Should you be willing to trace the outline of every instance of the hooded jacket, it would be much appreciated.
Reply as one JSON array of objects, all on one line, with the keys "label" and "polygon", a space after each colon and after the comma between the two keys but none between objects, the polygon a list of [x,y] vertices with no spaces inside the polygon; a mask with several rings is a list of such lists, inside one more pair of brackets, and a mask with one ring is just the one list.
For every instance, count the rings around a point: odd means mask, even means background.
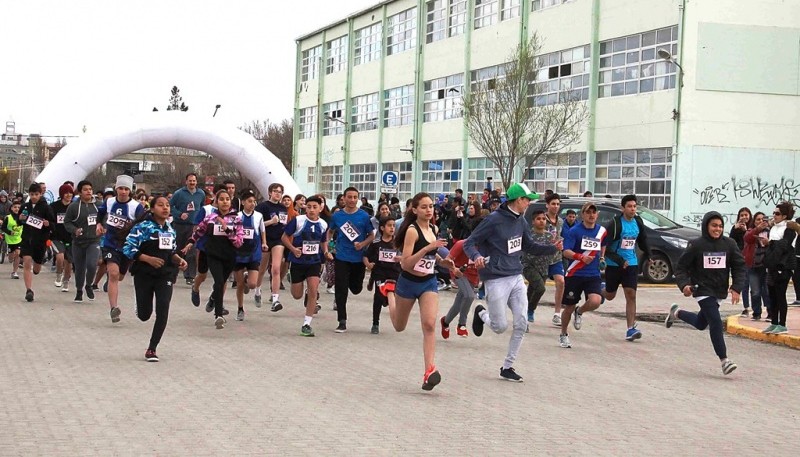
[{"label": "hooded jacket", "polygon": [[555,245],[543,245],[535,243],[525,219],[521,214],[516,214],[509,209],[507,203],[503,203],[497,210],[486,217],[483,222],[478,225],[463,245],[464,250],[469,258],[474,261],[479,257],[489,258],[485,267],[479,271],[481,279],[486,280],[494,279],[522,274],[523,269],[521,261],[523,251],[536,255],[551,255],[557,252]]},{"label": "hooded jacket", "polygon": [[701,226],[701,236],[689,242],[686,249],[679,259],[675,273],[678,288],[682,290],[687,286],[697,286],[692,296],[696,297],[711,296],[721,299],[727,298],[729,286],[729,279],[732,275],[733,283],[729,288],[740,293],[744,287],[746,279],[744,259],[735,241],[723,234],[715,240],[709,234],[708,225],[712,219],[724,220],[719,212],[712,211],[705,214]]}]

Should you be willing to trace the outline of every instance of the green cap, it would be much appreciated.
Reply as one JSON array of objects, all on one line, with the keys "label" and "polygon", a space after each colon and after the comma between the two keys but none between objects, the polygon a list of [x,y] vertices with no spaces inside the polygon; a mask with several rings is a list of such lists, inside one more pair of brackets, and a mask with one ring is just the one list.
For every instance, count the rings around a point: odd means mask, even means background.
[{"label": "green cap", "polygon": [[539,198],[538,194],[533,192],[528,188],[526,184],[522,183],[516,183],[510,186],[506,194],[508,200],[516,200],[517,198],[526,197],[532,200],[535,200]]}]

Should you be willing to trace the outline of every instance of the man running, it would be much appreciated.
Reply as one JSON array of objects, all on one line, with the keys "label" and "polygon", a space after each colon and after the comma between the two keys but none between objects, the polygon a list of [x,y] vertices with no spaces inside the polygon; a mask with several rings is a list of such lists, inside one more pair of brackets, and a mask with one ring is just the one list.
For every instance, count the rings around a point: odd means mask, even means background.
[{"label": "man running", "polygon": [[605,250],[606,269],[605,274],[606,283],[605,290],[601,292],[604,298],[609,301],[615,299],[618,288],[622,285],[626,303],[626,316],[627,324],[626,341],[633,341],[642,337],[641,331],[636,328],[636,298],[639,268],[639,264],[636,247],[644,252],[643,262],[651,256],[643,221],[636,213],[637,209],[637,200],[635,195],[626,195],[621,199],[622,214],[614,217],[606,227],[608,234],[608,244]]},{"label": "man running", "polygon": [[50,208],[43,197],[42,188],[38,183],[32,183],[28,189],[29,201],[22,205],[20,223],[23,224],[22,239],[20,246],[20,255],[23,260],[23,277],[26,289],[25,299],[29,302],[34,301],[34,293],[32,289],[33,275],[39,275],[45,257],[46,243],[55,224],[55,219]]},{"label": "man running", "polygon": [[90,283],[95,275],[100,254],[99,241],[102,226],[98,224],[98,211],[93,193],[92,184],[86,180],[78,182],[77,188],[79,193],[79,199],[71,203],[67,209],[64,218],[65,229],[73,236],[72,253],[76,290],[75,302],[83,302],[83,294],[85,286],[88,299],[94,300],[94,293]]},{"label": "man running", "polygon": [[515,372],[513,367],[528,325],[526,316],[527,312],[527,290],[523,279],[521,257],[524,251],[536,255],[551,255],[560,250],[561,243],[554,245],[538,245],[534,243],[530,229],[523,216],[531,200],[537,199],[538,195],[530,191],[525,184],[517,183],[508,188],[507,202],[500,205],[499,209],[487,216],[483,222],[478,225],[464,244],[464,250],[479,270],[480,277],[484,282],[488,310],[479,304],[475,309],[472,326],[475,336],[482,336],[484,324],[488,324],[495,333],[504,333],[507,329],[506,307],[512,310],[513,318],[513,330],[509,343],[507,355],[500,370],[500,379],[522,383],[523,378]]},{"label": "man running", "polygon": [[[182,250],[188,242],[191,236],[195,226],[195,212],[201,208],[205,201],[205,191],[197,187],[198,180],[196,173],[188,173],[185,178],[185,186],[175,192],[170,200],[170,204],[172,220],[172,225],[177,235],[176,241],[178,250]],[[193,285],[197,268],[195,250],[190,248],[186,254],[186,259],[188,266],[183,273],[187,285]]]},{"label": "man running", "polygon": [[258,204],[255,210],[261,213],[264,223],[269,255],[262,256],[259,271],[259,276],[255,291],[255,305],[260,306],[262,293],[261,288],[268,266],[270,273],[271,299],[272,305],[270,310],[275,313],[284,308],[279,300],[281,280],[281,263],[283,259],[285,249],[281,239],[288,220],[288,212],[286,207],[280,202],[285,188],[279,183],[273,183],[268,188],[268,199]]},{"label": "man running", "polygon": [[[554,313],[552,319],[552,324],[559,328],[561,324],[561,310],[565,284],[564,272],[563,254],[559,251],[551,257],[547,273],[555,282],[555,290]],[[559,194],[552,193],[545,198],[546,204],[546,230],[551,233],[553,239],[561,238],[564,227],[564,223],[559,214],[561,202]]]},{"label": "man running", "polygon": [[56,223],[51,236],[52,245],[56,253],[56,262],[57,270],[56,279],[54,285],[62,288],[62,292],[68,292],[72,269],[72,256],[71,252],[72,236],[66,229],[64,224],[66,211],[69,205],[71,204],[74,190],[70,184],[63,184],[59,189],[59,200],[50,204],[51,210],[56,218]]}]

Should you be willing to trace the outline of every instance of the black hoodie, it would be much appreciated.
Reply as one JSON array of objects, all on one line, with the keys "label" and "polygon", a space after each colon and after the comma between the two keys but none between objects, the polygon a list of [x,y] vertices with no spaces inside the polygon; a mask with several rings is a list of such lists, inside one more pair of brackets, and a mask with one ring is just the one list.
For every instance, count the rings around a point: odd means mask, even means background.
[{"label": "black hoodie", "polygon": [[745,267],[744,259],[735,241],[723,235],[716,239],[711,238],[708,229],[708,225],[712,219],[724,220],[719,213],[712,211],[705,214],[703,218],[701,227],[702,235],[690,242],[678,262],[675,274],[678,288],[682,290],[687,286],[697,285],[693,297],[712,296],[721,299],[727,298],[729,286],[729,278],[733,276],[733,283],[729,288],[735,291],[741,293],[746,281]]}]

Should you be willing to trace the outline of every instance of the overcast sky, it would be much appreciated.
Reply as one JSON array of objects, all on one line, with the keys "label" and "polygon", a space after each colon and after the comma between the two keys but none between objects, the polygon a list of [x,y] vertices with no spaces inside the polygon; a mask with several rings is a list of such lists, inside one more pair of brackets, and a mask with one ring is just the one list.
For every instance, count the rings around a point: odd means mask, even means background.
[{"label": "overcast sky", "polygon": [[6,0],[0,3],[0,40],[4,51],[0,68],[0,114],[2,121],[15,120],[18,133],[35,133],[58,136],[79,135],[84,124],[89,128],[100,120],[166,108],[172,86],[176,84],[192,113],[207,112],[210,117],[216,104],[222,104],[217,117],[236,126],[268,118],[275,121],[292,116],[296,49],[294,39],[361,9],[377,4],[379,0],[218,0],[142,0],[134,2],[101,0]]}]

